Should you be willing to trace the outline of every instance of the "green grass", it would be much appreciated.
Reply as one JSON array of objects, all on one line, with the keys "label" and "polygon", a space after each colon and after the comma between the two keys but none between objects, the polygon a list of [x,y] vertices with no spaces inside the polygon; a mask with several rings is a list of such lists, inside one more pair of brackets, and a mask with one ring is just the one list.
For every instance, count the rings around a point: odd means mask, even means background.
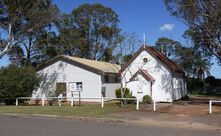
[{"label": "green grass", "polygon": [[221,96],[207,95],[191,94],[189,94],[187,95],[193,98],[197,98],[208,99],[221,99]]},{"label": "green grass", "polygon": [[38,114],[51,115],[68,116],[72,116],[91,117],[115,117],[115,115],[114,113],[124,112],[133,111],[135,110],[135,105],[124,105],[124,107],[120,107],[120,106],[114,103],[109,103],[104,105],[104,108],[101,108],[99,104],[92,104],[80,106],[72,106],[74,107],[68,106],[60,106],[62,107],[56,106],[0,106],[0,114],[12,113],[19,114]]}]

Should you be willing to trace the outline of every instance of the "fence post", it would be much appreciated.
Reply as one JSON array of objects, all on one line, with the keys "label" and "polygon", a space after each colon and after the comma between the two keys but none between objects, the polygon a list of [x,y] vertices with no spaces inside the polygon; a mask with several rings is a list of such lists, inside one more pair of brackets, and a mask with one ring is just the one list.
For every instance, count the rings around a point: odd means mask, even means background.
[{"label": "fence post", "polygon": [[61,99],[62,98],[58,97],[58,103],[60,107],[61,105]]},{"label": "fence post", "polygon": [[45,103],[45,99],[43,94],[42,101],[42,105],[43,107]]},{"label": "fence post", "polygon": [[101,108],[105,107],[104,106],[104,99],[105,98],[101,97]]},{"label": "fence post", "polygon": [[136,106],[136,110],[139,110],[139,99],[137,98]]},{"label": "fence post", "polygon": [[212,100],[210,100],[209,103],[209,114],[213,113],[212,112]]},{"label": "fence post", "polygon": [[18,98],[16,98],[16,106],[18,106]]},{"label": "fence post", "polygon": [[156,103],[157,102],[153,101],[153,110],[155,113],[156,109]]},{"label": "fence post", "polygon": [[73,106],[74,102],[74,100],[72,96],[71,102],[71,106]]}]

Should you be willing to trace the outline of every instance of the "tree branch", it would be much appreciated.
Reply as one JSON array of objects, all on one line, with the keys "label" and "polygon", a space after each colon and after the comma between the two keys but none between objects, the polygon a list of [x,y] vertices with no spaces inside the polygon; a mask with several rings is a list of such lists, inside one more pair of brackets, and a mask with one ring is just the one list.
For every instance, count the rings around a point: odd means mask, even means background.
[{"label": "tree branch", "polygon": [[12,27],[11,22],[9,25],[8,31],[8,35],[7,44],[5,48],[4,47],[3,51],[0,52],[0,59],[5,55],[12,44],[12,43],[14,39],[15,38],[11,35]]}]

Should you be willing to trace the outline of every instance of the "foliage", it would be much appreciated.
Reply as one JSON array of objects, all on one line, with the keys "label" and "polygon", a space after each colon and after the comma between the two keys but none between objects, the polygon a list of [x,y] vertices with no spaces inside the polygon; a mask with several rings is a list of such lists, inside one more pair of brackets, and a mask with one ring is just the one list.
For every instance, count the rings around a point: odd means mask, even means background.
[{"label": "foliage", "polygon": [[115,63],[123,65],[129,61],[133,56],[135,52],[139,49],[142,44],[137,34],[133,32],[132,33],[128,32],[127,33],[123,33],[119,38],[121,39],[121,42],[119,42],[119,46],[114,50],[114,59]]},{"label": "foliage", "polygon": [[[137,98],[134,96],[132,96],[132,92],[127,88],[122,88],[123,96],[123,98]],[[115,90],[115,96],[118,98],[122,98],[121,92],[121,88],[119,88]],[[132,104],[136,103],[136,100],[122,100],[123,103]]]},{"label": "foliage", "polygon": [[[123,98],[130,98],[132,96],[130,90],[127,88],[122,88],[123,96]],[[122,98],[121,92],[121,88],[119,88],[115,90],[115,96],[118,98]]]},{"label": "foliage", "polygon": [[210,76],[205,79],[205,83],[206,83],[210,86],[216,87],[220,87],[221,85],[221,79],[216,79],[215,77],[211,76]]},{"label": "foliage", "polygon": [[205,80],[190,78],[192,79],[188,79],[187,85],[187,89],[189,93],[193,94],[197,94],[214,95],[221,95],[221,90],[220,92],[221,86],[221,79],[217,79],[211,76],[208,76]]},{"label": "foliage", "polygon": [[144,103],[151,104],[152,103],[152,99],[149,95],[145,95],[144,97],[143,95],[142,102],[142,103],[146,104]]},{"label": "foliage", "polygon": [[7,67],[1,68],[0,71],[0,98],[10,98],[23,97],[27,97],[31,96],[33,90],[38,86],[40,79],[41,78],[37,76],[37,74],[33,68],[29,67],[23,67],[23,68],[15,66],[16,65],[10,65]]},{"label": "foliage", "polygon": [[112,54],[113,49],[116,48],[119,41],[120,30],[118,26],[119,21],[118,16],[112,9],[104,6],[100,4],[84,4],[75,9],[74,9],[70,15],[66,15],[60,23],[58,23],[60,34],[59,38],[66,42],[65,46],[67,47],[68,54],[91,59],[96,60],[101,60],[110,61]]},{"label": "foliage", "polygon": [[221,38],[220,34],[221,32],[220,22],[221,14],[221,4],[220,0],[209,0],[211,1],[205,0],[178,0],[180,1],[174,0],[164,0],[166,6],[171,15],[174,16],[185,23],[186,24],[196,33],[194,39],[199,45],[201,47],[207,50],[205,51],[211,53],[220,61],[221,61],[221,46],[220,48]]},{"label": "foliage", "polygon": [[39,46],[38,42],[42,34],[46,33],[51,26],[53,21],[57,15],[57,7],[52,4],[51,0],[31,0],[33,1],[25,0],[19,0],[15,1],[7,0],[2,0],[0,3],[0,10],[4,12],[0,16],[0,29],[7,33],[8,39],[2,39],[3,43],[1,48],[3,49],[1,53],[0,58],[7,52],[9,52],[9,56],[12,62],[15,62],[15,64],[24,65],[28,66],[35,62],[35,63],[41,60],[42,50]]},{"label": "foliage", "polygon": [[155,48],[157,49],[166,56],[173,60],[173,58],[176,53],[177,50],[179,50],[177,49],[181,47],[181,44],[178,42],[168,38],[164,37],[160,37],[156,42],[155,44]]},{"label": "foliage", "polygon": [[[203,51],[203,50],[201,47],[194,43],[192,43],[192,45],[188,47],[184,47],[184,45],[181,45],[181,43],[165,37],[162,37],[158,39],[156,43],[155,48],[162,52],[165,56],[169,57],[172,61],[176,62],[187,74],[188,77],[194,77],[200,79],[204,79],[205,77],[210,75],[210,67],[212,64],[210,58],[211,60],[211,55]],[[191,30],[187,30],[184,34],[183,37],[187,39],[192,39],[194,35],[190,32],[192,32]]]},{"label": "foliage", "polygon": [[175,60],[176,63],[186,72],[188,77],[194,77],[200,79],[204,79],[205,77],[210,75],[210,68],[212,64],[211,65],[210,59],[205,58],[207,57],[202,57],[202,55],[199,51],[198,53],[198,49],[194,49],[194,47],[181,47],[180,49],[176,51],[177,56]]},{"label": "foliage", "polygon": [[123,56],[123,62],[126,63],[130,61],[133,57],[133,55],[132,54],[128,54],[128,55]]}]

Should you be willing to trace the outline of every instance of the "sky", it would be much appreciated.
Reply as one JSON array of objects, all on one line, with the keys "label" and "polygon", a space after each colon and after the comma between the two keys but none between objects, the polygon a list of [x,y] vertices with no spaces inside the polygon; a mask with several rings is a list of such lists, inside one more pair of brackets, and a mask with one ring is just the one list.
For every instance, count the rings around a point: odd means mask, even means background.
[{"label": "sky", "polygon": [[[177,41],[181,43],[186,43],[185,39],[182,38],[182,33],[189,28],[180,21],[173,17],[169,15],[164,5],[163,0],[54,0],[53,2],[57,5],[62,13],[70,13],[76,8],[80,5],[86,3],[100,3],[107,7],[111,8],[118,14],[120,21],[119,26],[123,32],[127,32],[131,33],[135,32],[142,41],[143,37],[144,32],[146,36],[146,44],[152,46],[153,46],[159,37],[167,37]],[[218,66],[214,60],[214,64],[211,69],[211,74],[216,77],[221,78],[221,66]],[[0,60],[0,66],[6,66],[9,62],[6,55],[4,58]]]}]

